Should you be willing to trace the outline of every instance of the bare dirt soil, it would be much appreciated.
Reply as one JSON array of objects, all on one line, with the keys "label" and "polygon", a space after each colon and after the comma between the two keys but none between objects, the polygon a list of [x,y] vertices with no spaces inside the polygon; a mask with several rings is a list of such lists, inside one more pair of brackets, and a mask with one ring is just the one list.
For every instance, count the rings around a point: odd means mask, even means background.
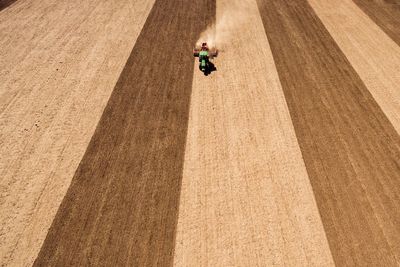
[{"label": "bare dirt soil", "polygon": [[123,68],[152,5],[152,1],[121,1],[115,2],[99,0],[82,1],[32,0],[21,0],[1,11],[0,16],[0,162],[0,262],[5,265],[26,266],[32,264],[38,253],[49,228],[93,133],[109,97]]},{"label": "bare dirt soil", "polygon": [[16,0],[0,0],[0,11],[1,11],[6,8],[12,5]]},{"label": "bare dirt soil", "polygon": [[[398,266],[400,262],[400,92],[399,0],[299,0],[293,1],[271,0],[90,0],[84,1],[34,0],[0,1],[0,266],[67,266],[71,265],[152,266]],[[214,62],[216,70],[206,77],[198,69],[198,60],[191,55],[193,45],[206,41],[221,50]]]},{"label": "bare dirt soil", "polygon": [[[214,31],[215,36],[203,35],[214,40],[217,47],[223,51],[215,61],[217,71],[206,77],[195,67],[183,175],[175,253],[174,266],[332,266],[333,261],[294,130],[267,39],[255,0],[217,0],[217,19]],[[228,16],[241,13],[242,18]]]},{"label": "bare dirt soil", "polygon": [[359,7],[362,10],[389,36],[400,46],[400,0],[373,0],[369,1],[357,0],[353,0]]},{"label": "bare dirt soil", "polygon": [[342,1],[340,5],[336,5],[335,2],[324,0],[310,0],[309,2],[320,19],[358,74],[380,107],[392,124],[398,133],[400,132],[400,47],[351,0]]},{"label": "bare dirt soil", "polygon": [[39,255],[35,262],[35,266],[48,265],[126,265],[135,266],[154,265],[167,266],[172,263],[175,238],[183,163],[193,74],[193,57],[190,52],[199,35],[215,18],[215,6],[213,1],[160,1],[155,3],[116,86],[68,191],[55,218]]},{"label": "bare dirt soil", "polygon": [[335,263],[339,266],[350,265],[378,265],[393,266],[399,262],[400,242],[400,209],[400,137],[380,108],[360,78],[310,6],[306,1],[286,2],[275,0],[258,0],[260,11],[271,47],[297,136],[314,192]]}]

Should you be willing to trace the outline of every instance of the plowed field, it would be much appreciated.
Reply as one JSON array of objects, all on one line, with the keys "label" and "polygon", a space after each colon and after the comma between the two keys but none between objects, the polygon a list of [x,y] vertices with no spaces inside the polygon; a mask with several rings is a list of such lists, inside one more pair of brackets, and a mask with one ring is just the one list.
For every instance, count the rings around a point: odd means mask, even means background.
[{"label": "plowed field", "polygon": [[[302,0],[292,1],[270,0],[111,0],[66,1],[50,0],[0,0],[0,266],[346,266],[400,266],[400,20],[400,1],[363,0]],[[212,61],[216,69],[206,76],[200,71],[191,49],[204,41],[220,52]]]}]

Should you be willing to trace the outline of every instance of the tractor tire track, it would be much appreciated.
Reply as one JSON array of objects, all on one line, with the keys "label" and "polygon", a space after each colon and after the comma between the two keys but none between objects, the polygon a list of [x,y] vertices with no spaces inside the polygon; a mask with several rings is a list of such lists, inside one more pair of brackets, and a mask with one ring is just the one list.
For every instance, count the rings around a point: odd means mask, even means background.
[{"label": "tractor tire track", "polygon": [[363,0],[353,0],[378,26],[400,46],[400,0],[371,0],[367,1]]},{"label": "tractor tire track", "polygon": [[398,208],[400,204],[400,137],[369,92],[342,52],[307,2],[300,1],[258,0],[258,5],[276,64],[302,153],[310,179],[335,263],[339,266],[355,265],[392,266],[400,263],[400,212]]},{"label": "tractor tire track", "polygon": [[193,72],[193,59],[190,52],[199,35],[215,16],[215,5],[213,0],[198,2],[177,0],[171,1],[158,0],[154,5],[109,101],[90,143],[50,229],[39,255],[35,262],[35,266],[50,265],[128,265],[133,266],[156,265],[167,266],[172,264],[186,136]]}]

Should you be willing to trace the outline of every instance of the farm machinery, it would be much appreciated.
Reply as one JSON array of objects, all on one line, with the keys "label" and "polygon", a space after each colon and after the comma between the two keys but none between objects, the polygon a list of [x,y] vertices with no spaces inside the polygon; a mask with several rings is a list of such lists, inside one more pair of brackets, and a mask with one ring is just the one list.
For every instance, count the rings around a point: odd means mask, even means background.
[{"label": "farm machinery", "polygon": [[194,56],[199,58],[199,69],[206,75],[210,74],[212,71],[216,70],[215,66],[214,65],[210,60],[211,59],[218,56],[218,51],[219,50],[215,49],[210,50],[207,44],[208,43],[202,43],[201,47],[197,47],[193,49],[193,54]]}]

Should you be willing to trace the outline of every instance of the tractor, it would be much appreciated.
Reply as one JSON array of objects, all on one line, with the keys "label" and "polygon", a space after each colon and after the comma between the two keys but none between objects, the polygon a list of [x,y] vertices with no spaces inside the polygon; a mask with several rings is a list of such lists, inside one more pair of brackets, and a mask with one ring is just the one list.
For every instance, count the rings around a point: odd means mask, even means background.
[{"label": "tractor", "polygon": [[216,70],[214,64],[209,60],[212,59],[218,55],[218,50],[214,49],[210,51],[209,47],[208,47],[207,43],[202,43],[201,47],[197,47],[193,49],[193,54],[195,57],[199,57],[199,69],[206,75],[210,74],[212,71]]}]

